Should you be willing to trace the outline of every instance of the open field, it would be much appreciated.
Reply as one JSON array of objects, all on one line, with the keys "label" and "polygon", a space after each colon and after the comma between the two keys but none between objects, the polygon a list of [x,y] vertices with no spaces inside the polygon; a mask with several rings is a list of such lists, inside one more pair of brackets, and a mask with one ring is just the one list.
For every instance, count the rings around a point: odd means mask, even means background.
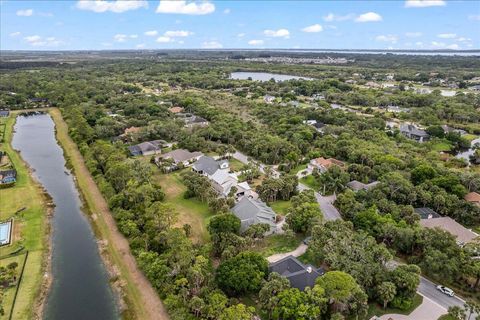
[{"label": "open field", "polygon": [[[179,220],[176,225],[180,227],[185,224],[189,224],[192,226],[191,235],[194,241],[204,243],[208,241],[209,235],[206,228],[209,218],[213,215],[206,204],[194,198],[186,199],[183,196],[187,188],[181,181],[180,175],[182,171],[179,171],[167,174],[156,174],[156,180],[161,186],[166,195],[165,202],[171,204],[179,213]],[[183,170],[189,170],[188,168]]]},{"label": "open field", "polygon": [[[6,122],[5,142],[1,144],[3,150],[7,151],[13,164],[17,171],[17,183],[12,187],[0,190],[0,220],[4,220],[14,216],[14,227],[12,235],[12,244],[6,247],[2,247],[1,254],[4,257],[22,247],[29,252],[24,274],[17,296],[13,312],[13,319],[32,319],[36,310],[35,303],[41,287],[46,255],[47,223],[46,225],[47,210],[45,204],[46,198],[41,188],[32,178],[26,165],[18,153],[14,151],[10,144],[12,136],[15,118],[11,116]],[[16,290],[8,289],[5,302],[6,314],[1,319],[8,319],[13,297],[11,293]],[[0,260],[0,266],[6,266],[13,259],[23,259],[23,255]],[[20,208],[26,208],[22,212],[15,214]]]},{"label": "open field", "polygon": [[99,239],[103,239],[106,245],[103,252],[107,254],[107,259],[112,262],[120,280],[121,286],[128,309],[121,315],[126,319],[168,319],[168,316],[158,295],[149,282],[138,267],[134,258],[130,251],[129,244],[125,238],[118,230],[106,202],[85,165],[84,160],[77,147],[68,134],[68,128],[62,117],[60,110],[52,108],[49,112],[53,119],[56,126],[57,138],[64,151],[68,164],[72,168],[77,180],[77,184],[82,194],[86,206],[92,217],[94,231]]},{"label": "open field", "polygon": [[269,205],[276,213],[281,215],[284,216],[287,214],[292,206],[291,202],[289,201],[281,200],[277,200],[277,201],[270,203],[269,204]]}]

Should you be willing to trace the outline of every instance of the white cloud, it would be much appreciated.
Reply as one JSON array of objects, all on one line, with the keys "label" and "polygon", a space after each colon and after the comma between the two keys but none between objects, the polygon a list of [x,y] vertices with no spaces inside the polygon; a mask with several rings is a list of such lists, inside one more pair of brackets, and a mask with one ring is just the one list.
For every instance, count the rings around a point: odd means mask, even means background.
[{"label": "white cloud", "polygon": [[24,39],[29,45],[37,47],[54,47],[58,46],[63,43],[62,42],[54,37],[50,37],[44,38],[38,35],[34,35],[32,36],[28,36],[24,37]]},{"label": "white cloud", "polygon": [[455,50],[459,50],[460,48],[461,47],[457,44],[452,44],[445,47],[448,49]]},{"label": "white cloud", "polygon": [[133,34],[129,36],[130,38],[134,39],[138,38],[138,35],[137,34]]},{"label": "white cloud", "polygon": [[215,10],[215,5],[207,1],[197,2],[191,2],[187,3],[187,1],[183,0],[178,0],[174,1],[168,0],[161,0],[156,10],[156,13],[184,14],[191,15],[203,15],[213,13]]},{"label": "white cloud", "polygon": [[315,25],[308,26],[302,29],[303,32],[311,33],[315,33],[323,31],[323,27],[319,24],[313,24]]},{"label": "white cloud", "polygon": [[406,0],[405,3],[405,7],[408,8],[419,8],[426,7],[441,6],[445,6],[446,4],[447,3],[443,0]]},{"label": "white cloud", "polygon": [[165,36],[161,36],[157,38],[156,41],[156,42],[163,43],[174,42],[172,41],[174,40],[169,37]]},{"label": "white cloud", "polygon": [[146,31],[144,34],[147,36],[154,36],[158,35],[158,31],[156,30],[149,30],[151,31]]},{"label": "white cloud", "polygon": [[251,40],[247,42],[249,43],[247,44],[255,46],[258,45],[263,45],[264,43],[264,41],[262,40]]},{"label": "white cloud", "polygon": [[457,44],[452,44],[448,45],[443,42],[432,41],[431,44],[434,48],[441,49],[450,49],[455,50],[460,49],[459,45]]},{"label": "white cloud", "polygon": [[423,42],[419,41],[414,44],[419,47],[423,47]]},{"label": "white cloud", "polygon": [[142,44],[138,44],[137,43],[136,48],[139,49],[145,48],[145,44],[143,43]]},{"label": "white cloud", "polygon": [[238,35],[237,33],[237,37],[241,38],[245,36],[247,34],[243,33],[239,33]]},{"label": "white cloud", "polygon": [[289,31],[286,29],[280,29],[276,30],[264,30],[264,34],[268,37],[282,37],[286,39],[288,39],[290,35]]},{"label": "white cloud", "polygon": [[398,41],[398,37],[395,35],[387,34],[389,35],[380,35],[375,38],[376,41],[388,42],[395,43]]},{"label": "white cloud", "polygon": [[354,14],[338,15],[332,14],[334,13],[329,13],[328,15],[323,17],[324,21],[330,22],[335,21],[344,21],[353,19],[355,16]]},{"label": "white cloud", "polygon": [[179,31],[166,31],[164,34],[164,36],[169,37],[186,37],[194,34],[193,33],[193,32],[181,30],[177,30]]},{"label": "white cloud", "polygon": [[476,15],[469,15],[468,18],[470,20],[476,21],[480,21],[480,14]]},{"label": "white cloud", "polygon": [[456,39],[456,41],[463,42],[468,42],[473,40],[470,38],[460,37]]},{"label": "white cloud", "polygon": [[23,10],[18,10],[16,13],[17,16],[32,16],[34,12],[33,9],[25,9]]},{"label": "white cloud", "polygon": [[356,18],[355,19],[356,22],[376,22],[381,21],[383,20],[382,16],[374,12],[368,12],[360,15]]},{"label": "white cloud", "polygon": [[438,34],[437,36],[438,38],[447,39],[453,39],[457,37],[458,36],[454,33],[444,33],[442,34]]},{"label": "white cloud", "polygon": [[125,1],[119,0],[113,1],[91,0],[79,0],[76,4],[76,8],[82,10],[92,11],[97,13],[101,13],[109,11],[116,13],[120,13],[141,8],[148,8],[148,2],[144,0],[133,0]]},{"label": "white cloud", "polygon": [[21,35],[21,33],[19,32],[12,32],[14,33],[10,33],[9,36],[12,37],[16,37]]},{"label": "white cloud", "polygon": [[47,12],[41,12],[37,13],[39,16],[46,17],[53,17],[54,15],[53,13]]},{"label": "white cloud", "polygon": [[231,13],[231,9],[227,8],[225,9],[224,9],[223,13],[226,14],[230,14]]},{"label": "white cloud", "polygon": [[216,49],[223,48],[223,45],[217,41],[207,41],[202,43],[202,48],[209,49]]},{"label": "white cloud", "polygon": [[418,37],[422,36],[422,33],[420,32],[407,32],[406,31],[405,36],[411,38]]}]

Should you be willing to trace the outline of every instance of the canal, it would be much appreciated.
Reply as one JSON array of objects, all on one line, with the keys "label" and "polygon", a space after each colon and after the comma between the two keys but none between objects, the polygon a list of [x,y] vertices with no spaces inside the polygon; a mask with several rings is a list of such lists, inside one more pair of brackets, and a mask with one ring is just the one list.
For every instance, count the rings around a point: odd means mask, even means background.
[{"label": "canal", "polygon": [[119,315],[112,290],[109,284],[108,275],[100,255],[94,234],[87,218],[81,210],[82,204],[72,176],[66,166],[62,150],[56,141],[54,122],[48,114],[23,117],[17,116],[12,144],[15,149],[20,151],[22,157],[34,171],[34,175],[52,197],[55,204],[54,214],[51,220],[52,228],[52,272],[53,280],[44,311],[44,318],[50,320],[118,319]]}]

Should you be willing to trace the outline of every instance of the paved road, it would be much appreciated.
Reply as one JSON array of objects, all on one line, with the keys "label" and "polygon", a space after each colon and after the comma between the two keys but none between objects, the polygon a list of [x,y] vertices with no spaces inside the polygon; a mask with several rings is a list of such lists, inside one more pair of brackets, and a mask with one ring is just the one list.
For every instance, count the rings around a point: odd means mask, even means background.
[{"label": "paved road", "polygon": [[458,306],[463,307],[465,301],[457,296],[451,297],[446,295],[442,293],[436,289],[437,284],[436,284],[425,278],[421,276],[420,280],[420,284],[418,288],[417,287],[417,292],[426,297],[432,300],[439,305],[445,309],[447,309],[452,306]]},{"label": "paved road", "polygon": [[396,320],[436,320],[442,315],[446,314],[447,312],[445,309],[426,297],[424,297],[422,304],[416,308],[413,312],[408,315],[392,314],[386,314],[380,317],[380,320],[387,320],[391,319]]},{"label": "paved road", "polygon": [[[335,201],[335,196],[323,196],[319,193],[315,191],[315,196],[318,203],[324,216],[325,220],[334,220],[341,219],[341,216],[338,210],[334,207],[332,203]],[[302,183],[298,183],[298,190],[301,191],[312,189]]]}]

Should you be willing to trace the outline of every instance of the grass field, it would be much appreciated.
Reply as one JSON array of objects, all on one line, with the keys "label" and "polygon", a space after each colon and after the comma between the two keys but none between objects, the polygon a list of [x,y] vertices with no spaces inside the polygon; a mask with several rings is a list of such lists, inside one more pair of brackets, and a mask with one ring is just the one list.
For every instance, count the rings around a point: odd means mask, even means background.
[{"label": "grass field", "polygon": [[452,149],[452,145],[446,142],[443,141],[439,141],[432,144],[432,149],[433,151],[442,152],[440,151],[446,152],[451,150]]},{"label": "grass field", "polygon": [[279,253],[283,253],[291,251],[297,248],[301,243],[305,235],[297,234],[292,237],[287,236],[280,234],[275,234],[271,235],[256,243],[254,250],[260,253],[266,257]]},{"label": "grass field", "polygon": [[317,191],[319,190],[320,186],[313,176],[311,175],[307,175],[309,176],[304,177],[299,180],[300,182]]},{"label": "grass field", "polygon": [[270,203],[269,204],[269,205],[276,213],[281,215],[284,216],[288,213],[292,205],[290,201],[281,200],[277,200],[277,201]]},{"label": "grass field", "polygon": [[[209,235],[206,228],[209,218],[213,216],[207,205],[194,198],[188,199],[184,199],[183,195],[187,189],[185,185],[182,183],[180,175],[183,171],[179,171],[167,174],[160,174],[157,168],[156,181],[161,185],[166,197],[165,202],[171,204],[179,213],[179,220],[176,225],[180,227],[185,224],[190,224],[192,228],[192,232],[191,236],[194,242],[199,242],[206,243],[209,239]],[[187,168],[186,170],[191,170]]]},{"label": "grass field", "polygon": [[[33,181],[25,164],[18,153],[13,150],[10,144],[15,117],[11,116],[6,121],[5,141],[0,147],[8,153],[17,171],[17,182],[14,187],[0,190],[0,220],[4,220],[14,216],[14,227],[12,236],[13,244],[2,248],[0,256],[5,256],[22,247],[29,251],[29,255],[13,312],[13,319],[33,319],[34,304],[41,287],[47,236],[45,198],[39,185]],[[11,293],[7,291],[6,314],[1,319],[7,319],[11,308],[7,303]],[[10,258],[0,260],[0,266],[5,266],[10,262]],[[14,212],[23,207],[27,208],[16,216]]]},{"label": "grass field", "polygon": [[229,161],[229,165],[231,170],[235,172],[239,171],[243,168],[244,164],[238,160],[233,158],[230,158]]}]

